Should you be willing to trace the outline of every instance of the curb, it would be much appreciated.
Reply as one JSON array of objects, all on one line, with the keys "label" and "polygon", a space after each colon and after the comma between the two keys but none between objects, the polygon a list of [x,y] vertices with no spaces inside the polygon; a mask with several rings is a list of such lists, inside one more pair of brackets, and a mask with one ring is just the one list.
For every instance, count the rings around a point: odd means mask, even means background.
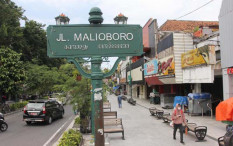
[{"label": "curb", "polygon": [[64,133],[65,132],[72,128],[74,124],[75,120],[79,115],[76,115],[74,118],[74,119],[69,125],[58,139],[53,145],[53,146],[57,146],[58,145],[60,140],[62,137]]},{"label": "curb", "polygon": [[3,113],[4,117],[6,117],[10,115],[18,113],[22,111],[22,109],[19,109],[15,111],[8,113],[4,114]]}]

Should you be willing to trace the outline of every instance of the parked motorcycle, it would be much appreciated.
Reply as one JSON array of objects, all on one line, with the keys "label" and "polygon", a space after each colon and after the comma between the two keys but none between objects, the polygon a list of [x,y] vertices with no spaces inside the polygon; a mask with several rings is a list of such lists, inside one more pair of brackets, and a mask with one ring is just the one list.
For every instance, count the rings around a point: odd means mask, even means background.
[{"label": "parked motorcycle", "polygon": [[0,131],[4,132],[5,131],[8,129],[8,125],[5,121],[4,116],[1,112],[0,115]]}]

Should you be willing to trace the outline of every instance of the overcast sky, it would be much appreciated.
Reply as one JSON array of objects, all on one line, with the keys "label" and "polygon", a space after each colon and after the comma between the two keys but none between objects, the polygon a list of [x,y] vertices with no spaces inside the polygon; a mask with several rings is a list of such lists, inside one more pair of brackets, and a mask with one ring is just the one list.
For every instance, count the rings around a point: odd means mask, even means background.
[{"label": "overcast sky", "polygon": [[[34,20],[43,24],[46,24],[46,26],[55,24],[55,17],[63,13],[70,18],[70,24],[88,24],[89,11],[93,7],[99,7],[102,11],[104,20],[103,24],[114,24],[113,18],[120,13],[121,13],[128,17],[128,24],[139,24],[143,27],[150,18],[157,19],[159,26],[163,24],[168,19],[172,20],[184,15],[196,9],[210,1],[211,0],[12,0],[19,6],[21,6],[25,11],[24,15],[30,20]],[[221,7],[222,0],[214,0],[204,7],[180,19],[181,20],[197,20],[214,21],[218,21],[219,12]]]}]

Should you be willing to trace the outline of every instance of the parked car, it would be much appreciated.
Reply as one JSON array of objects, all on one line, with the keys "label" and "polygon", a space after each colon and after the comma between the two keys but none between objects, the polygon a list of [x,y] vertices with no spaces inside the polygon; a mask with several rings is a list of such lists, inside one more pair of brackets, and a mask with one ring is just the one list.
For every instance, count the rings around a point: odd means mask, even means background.
[{"label": "parked car", "polygon": [[65,112],[63,106],[56,101],[54,100],[31,100],[33,101],[29,101],[29,102],[24,108],[23,120],[29,125],[30,124],[33,122],[46,122],[47,124],[51,124],[54,119],[59,118],[63,118],[64,112]]},{"label": "parked car", "polygon": [[62,101],[61,101],[57,98],[49,98],[49,100],[53,100],[58,102],[59,104],[63,105]]}]

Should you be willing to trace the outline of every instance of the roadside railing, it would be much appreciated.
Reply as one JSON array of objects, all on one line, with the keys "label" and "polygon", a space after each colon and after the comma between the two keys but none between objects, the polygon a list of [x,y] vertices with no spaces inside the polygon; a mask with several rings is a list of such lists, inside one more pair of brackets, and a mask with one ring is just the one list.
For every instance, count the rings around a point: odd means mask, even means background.
[{"label": "roadside railing", "polygon": [[202,105],[202,103],[208,101],[208,99],[206,100],[198,101],[198,105],[201,107],[202,113],[202,118],[204,115],[204,109]]},{"label": "roadside railing", "polygon": [[219,99],[215,100],[213,102],[207,103],[207,107],[210,109],[211,113],[211,118],[213,118],[213,111],[212,104],[217,102],[221,102],[221,100]]}]

